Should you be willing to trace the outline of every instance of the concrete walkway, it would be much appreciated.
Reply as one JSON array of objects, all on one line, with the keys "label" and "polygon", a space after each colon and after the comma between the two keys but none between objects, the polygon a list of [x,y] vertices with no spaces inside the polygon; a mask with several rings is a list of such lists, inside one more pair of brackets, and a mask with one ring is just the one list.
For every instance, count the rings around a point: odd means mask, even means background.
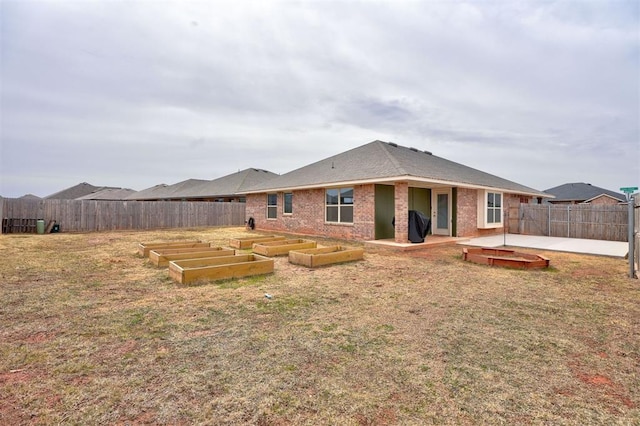
[{"label": "concrete walkway", "polygon": [[569,252],[610,256],[615,257],[625,257],[628,253],[629,246],[627,242],[621,242],[598,240],[553,237],[510,234],[505,235],[500,235],[474,238],[457,244],[486,247],[498,247],[503,246],[506,239],[506,246],[529,248],[533,248],[545,250]]}]

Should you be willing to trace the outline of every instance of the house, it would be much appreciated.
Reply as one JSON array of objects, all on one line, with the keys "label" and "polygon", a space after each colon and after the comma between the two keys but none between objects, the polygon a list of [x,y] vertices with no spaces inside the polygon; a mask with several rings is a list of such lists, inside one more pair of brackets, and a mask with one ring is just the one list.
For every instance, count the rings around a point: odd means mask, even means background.
[{"label": "house", "polygon": [[624,194],[597,187],[587,183],[567,183],[562,185],[551,188],[544,191],[546,193],[555,196],[555,198],[546,200],[545,203],[560,204],[576,204],[583,203],[605,205],[626,203],[627,199]]},{"label": "house", "polygon": [[167,200],[194,201],[245,202],[245,197],[239,194],[245,189],[268,181],[278,176],[277,174],[264,170],[255,168],[249,168],[212,180],[204,180],[190,179],[171,185],[161,184],[138,192],[130,195],[127,200]]},{"label": "house", "polygon": [[133,193],[126,197],[127,200],[150,201],[160,201],[175,200],[180,201],[185,199],[185,193],[189,191],[193,188],[207,181],[198,179],[188,179],[172,185],[161,184]]},{"label": "house", "polygon": [[[97,194],[105,190],[104,195],[108,194],[112,197],[117,193],[123,197],[134,191],[130,189],[117,188],[112,186],[94,186],[87,182],[83,182],[45,197],[44,198],[48,200],[74,200],[78,199],[93,200],[100,198],[91,198],[91,194]],[[111,199],[122,199],[120,198],[108,198]]]},{"label": "house", "polygon": [[417,210],[430,217],[432,234],[450,236],[468,237],[503,231],[503,214],[506,208],[540,197],[552,197],[547,194],[514,182],[436,156],[429,152],[400,146],[391,142],[375,141],[284,174],[246,190],[246,217],[254,219],[256,229],[307,234],[362,241],[378,239],[393,239],[400,244],[408,241],[408,210]]},{"label": "house", "polygon": [[124,200],[128,196],[136,192],[135,190],[126,188],[103,188],[84,196],[76,198],[76,200],[96,200],[107,201]]}]

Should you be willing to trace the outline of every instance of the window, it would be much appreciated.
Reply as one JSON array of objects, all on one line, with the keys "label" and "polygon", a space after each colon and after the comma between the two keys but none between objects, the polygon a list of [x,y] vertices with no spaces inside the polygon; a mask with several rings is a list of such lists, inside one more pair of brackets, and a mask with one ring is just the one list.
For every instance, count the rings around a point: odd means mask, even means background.
[{"label": "window", "polygon": [[353,195],[353,188],[335,188],[335,189],[326,189],[326,222],[349,223],[353,223],[353,204],[354,200]]},{"label": "window", "polygon": [[504,195],[500,192],[494,192],[486,190],[478,190],[477,203],[477,225],[479,229],[493,229],[503,227],[503,211]]},{"label": "window", "polygon": [[277,194],[267,194],[267,218],[270,219],[276,219],[277,217]]},{"label": "window", "polygon": [[292,193],[284,193],[284,208],[283,213],[286,214],[292,214]]},{"label": "window", "polygon": [[502,193],[497,193],[487,192],[487,213],[486,222],[489,224],[497,224],[502,223]]}]

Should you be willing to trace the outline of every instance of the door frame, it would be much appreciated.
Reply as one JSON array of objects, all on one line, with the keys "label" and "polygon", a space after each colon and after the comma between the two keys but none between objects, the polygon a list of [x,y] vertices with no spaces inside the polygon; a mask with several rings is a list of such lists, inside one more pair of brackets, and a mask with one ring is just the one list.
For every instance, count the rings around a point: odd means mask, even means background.
[{"label": "door frame", "polygon": [[[437,235],[451,236],[452,229],[452,192],[451,188],[435,188],[431,190],[432,196],[431,208],[432,212],[432,225],[431,223],[432,234]],[[446,194],[448,203],[447,210],[447,228],[438,228],[437,218],[438,216],[438,208],[437,197],[441,194]]]}]

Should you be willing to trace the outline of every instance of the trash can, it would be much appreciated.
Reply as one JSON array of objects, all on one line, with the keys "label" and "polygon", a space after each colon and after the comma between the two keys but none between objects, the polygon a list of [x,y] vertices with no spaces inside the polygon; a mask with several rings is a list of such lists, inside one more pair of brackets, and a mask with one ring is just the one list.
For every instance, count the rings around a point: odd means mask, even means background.
[{"label": "trash can", "polygon": [[45,228],[45,221],[41,219],[38,219],[36,223],[36,228],[37,234],[44,234]]}]

